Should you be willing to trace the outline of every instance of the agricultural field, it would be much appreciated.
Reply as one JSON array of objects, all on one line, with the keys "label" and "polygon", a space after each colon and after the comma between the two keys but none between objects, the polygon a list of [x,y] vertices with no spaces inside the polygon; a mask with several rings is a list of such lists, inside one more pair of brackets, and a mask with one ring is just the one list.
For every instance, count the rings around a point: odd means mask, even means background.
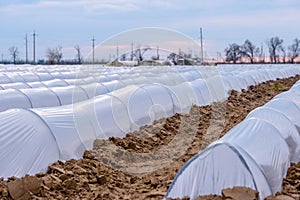
[{"label": "agricultural field", "polygon": [[243,199],[277,199],[281,198],[300,199],[299,179],[300,141],[300,64],[264,65],[259,64],[245,65],[227,65],[213,66],[160,66],[114,67],[95,65],[0,65],[0,177],[0,199],[178,199],[220,199],[224,198]]}]

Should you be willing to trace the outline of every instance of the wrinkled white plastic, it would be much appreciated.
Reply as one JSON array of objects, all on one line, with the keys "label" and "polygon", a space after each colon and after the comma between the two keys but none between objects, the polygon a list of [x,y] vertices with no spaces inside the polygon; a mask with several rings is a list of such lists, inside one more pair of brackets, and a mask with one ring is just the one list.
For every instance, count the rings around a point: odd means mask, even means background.
[{"label": "wrinkled white plastic", "polygon": [[[56,66],[45,68],[41,66],[28,67],[32,70],[29,74],[25,68],[5,68],[3,77],[9,82],[0,85],[20,87],[26,87],[22,89],[2,89],[3,95],[8,95],[0,99],[0,103],[10,104],[10,107],[33,108],[28,111],[15,109],[16,115],[11,115],[9,110],[0,114],[0,121],[4,121],[0,128],[0,134],[2,138],[2,143],[6,143],[4,139],[15,138],[12,134],[19,136],[28,134],[28,129],[19,127],[30,127],[37,130],[32,136],[35,142],[28,142],[21,136],[13,150],[8,148],[1,148],[1,158],[0,169],[7,168],[9,162],[11,170],[1,172],[1,176],[6,177],[15,175],[19,176],[44,170],[45,166],[57,160],[64,160],[81,157],[85,149],[91,149],[95,139],[100,138],[104,139],[112,136],[124,137],[126,133],[133,131],[146,124],[150,124],[157,119],[170,116],[178,112],[188,112],[190,107],[194,104],[199,105],[208,105],[214,102],[226,100],[228,93],[233,88],[237,90],[245,89],[253,82],[257,83],[278,77],[282,78],[294,75],[300,72],[299,68],[282,66],[282,68],[254,66],[245,66],[242,71],[240,66],[228,66],[216,67],[189,67],[185,66],[165,67],[114,68],[87,66],[82,69],[84,73],[77,74],[78,66],[69,66],[65,68]],[[14,158],[28,145],[38,150],[25,155],[17,163]],[[287,115],[281,110],[293,124],[297,124],[297,120],[293,113]],[[35,163],[34,155],[44,158],[39,165]],[[48,147],[49,143],[53,147],[48,151],[38,149],[42,146]],[[9,124],[19,132],[17,134],[4,124]],[[49,151],[57,152],[54,157],[48,156]],[[37,108],[44,106],[58,106],[60,107]],[[17,118],[22,119],[23,114],[27,120],[17,120]],[[54,143],[42,138],[51,138]],[[22,73],[28,73],[26,77],[22,78]],[[293,102],[283,99],[291,104],[297,107]],[[242,78],[247,75],[247,82]],[[98,83],[92,83],[95,79]],[[37,81],[38,76],[41,82]],[[10,93],[11,97],[6,98]],[[74,81],[77,77],[79,81]],[[40,120],[31,120],[36,118]]]},{"label": "wrinkled white plastic", "polygon": [[299,162],[300,160],[300,134],[298,133],[296,128],[294,124],[282,113],[273,109],[268,108],[264,107],[260,107],[252,111],[248,114],[247,119],[250,118],[256,118],[264,120],[268,122],[274,126],[285,140],[288,145],[290,153],[290,158],[291,162]]},{"label": "wrinkled white plastic", "polygon": [[232,129],[223,137],[219,140],[232,144],[237,145],[249,154],[262,169],[263,172],[267,179],[273,194],[281,190],[281,185],[284,177],[285,177],[287,170],[290,165],[290,159],[289,149],[287,144],[284,139],[276,128],[272,125],[266,121],[254,118],[249,118],[240,123],[240,124]]},{"label": "wrinkled white plastic", "polygon": [[275,99],[271,101],[264,105],[264,107],[270,108],[278,111],[284,114],[296,127],[299,133],[300,131],[300,122],[299,118],[300,108],[292,101],[287,99],[281,98],[275,98]]},{"label": "wrinkled white plastic", "polygon": [[27,96],[19,90],[13,89],[9,89],[5,90],[0,90],[0,111],[2,111],[6,110],[10,108],[29,108],[31,107],[31,103]]},{"label": "wrinkled white plastic", "polygon": [[225,188],[230,188],[234,186],[243,186],[251,188],[258,191],[261,199],[272,194],[266,178],[257,163],[242,149],[236,146],[226,143],[219,142],[209,146],[209,147],[199,153],[186,163],[176,176],[165,197],[168,198],[182,198],[187,196],[192,199],[196,199],[200,195],[216,194],[221,195],[221,190]]},{"label": "wrinkled white plastic", "polygon": [[56,140],[47,126],[38,116],[29,111],[20,109],[13,109],[0,113],[0,153],[0,158],[1,162],[0,167],[0,176],[6,178],[12,176],[21,177],[27,174],[33,175],[39,172],[45,172],[48,166],[60,159],[59,153]]},{"label": "wrinkled white plastic", "polygon": [[[41,89],[41,93],[45,94],[45,88],[50,88],[49,93],[53,93],[52,88],[61,87],[64,98],[59,105],[64,105],[80,101],[87,100],[84,96],[72,99],[73,95],[67,93],[72,93],[72,90],[68,90],[69,86],[77,86],[81,87],[89,98],[110,92],[131,85],[139,86],[148,83],[154,83],[163,85],[169,87],[174,87],[184,83],[190,83],[197,98],[194,102],[198,105],[207,105],[212,102],[225,100],[229,91],[233,89],[239,91],[246,88],[251,85],[267,80],[286,77],[296,74],[300,69],[294,65],[277,66],[267,65],[262,66],[258,65],[226,65],[214,67],[189,67],[185,66],[169,67],[158,67],[148,66],[136,68],[130,67],[109,68],[100,66],[50,66],[46,68],[43,66],[1,66],[5,69],[0,69],[0,76],[3,78],[0,82],[0,89],[4,90],[9,89]],[[51,102],[45,98],[49,95],[40,95],[40,101],[45,103],[33,104],[34,109],[36,106],[49,107],[56,105],[56,102]],[[208,89],[209,95],[204,90],[204,95],[198,82],[205,82]],[[12,105],[4,104],[8,106],[2,106],[2,111],[13,107]]]},{"label": "wrinkled white plastic", "polygon": [[[281,191],[282,180],[286,175],[287,170],[291,162],[300,162],[300,131],[299,127],[300,117],[300,108],[297,106],[300,100],[299,80],[289,91],[278,95],[262,107],[256,109],[249,113],[245,120],[232,129],[223,137],[210,145],[187,162],[181,170],[177,174],[165,197],[180,198],[188,196],[195,200],[198,196],[209,194],[220,194],[222,189],[237,186],[249,187],[258,191],[261,199],[263,199],[271,194]],[[268,76],[265,74],[260,77],[260,81],[265,80]],[[247,167],[244,163],[252,163],[253,167]],[[283,72],[280,77],[286,76]],[[271,74],[272,78],[277,75]],[[234,156],[238,155],[238,159]]]}]

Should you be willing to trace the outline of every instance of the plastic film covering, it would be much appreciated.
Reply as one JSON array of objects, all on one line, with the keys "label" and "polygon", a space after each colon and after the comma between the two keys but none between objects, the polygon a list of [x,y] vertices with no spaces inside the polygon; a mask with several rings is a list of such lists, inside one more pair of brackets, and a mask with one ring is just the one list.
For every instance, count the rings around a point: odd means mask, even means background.
[{"label": "plastic film covering", "polygon": [[0,102],[0,111],[4,111],[11,108],[31,108],[31,103],[27,96],[19,90],[13,89],[8,89],[6,90],[0,90],[0,97],[1,95]]},{"label": "plastic film covering", "polygon": [[59,106],[61,105],[59,100],[56,94],[52,92],[47,88],[36,88],[34,89],[24,89],[20,90],[27,98],[30,102],[31,104],[29,108],[50,107],[48,106]]},{"label": "plastic film covering", "polygon": [[0,86],[4,89],[21,89],[30,88],[30,87],[27,83],[23,82],[16,82],[14,83],[1,84]]},{"label": "plastic film covering", "polygon": [[[53,66],[46,68],[42,66],[35,66],[30,69],[37,73],[49,74],[52,79],[40,82],[45,86],[38,89],[26,88],[12,91],[16,102],[11,105],[16,106],[18,104],[30,107],[70,103],[74,104],[57,107],[41,108],[34,108],[29,111],[23,111],[13,110],[18,114],[9,114],[14,111],[9,110],[0,114],[1,123],[0,130],[3,140],[11,138],[10,128],[4,124],[15,124],[11,127],[33,127],[40,135],[33,134],[32,137],[37,137],[35,145],[46,146],[50,143],[57,152],[55,158],[50,157],[47,161],[48,151],[44,154],[42,150],[38,156],[43,158],[45,162],[49,164],[56,161],[82,157],[83,151],[92,148],[93,142],[96,138],[104,139],[111,136],[124,137],[126,133],[135,130],[144,124],[150,124],[158,118],[171,116],[177,112],[188,111],[193,104],[202,105],[207,105],[213,102],[225,100],[227,95],[223,85],[229,88],[234,86],[238,89],[246,89],[248,82],[242,78],[241,72],[249,71],[248,76],[249,82],[253,79],[257,83],[276,76],[290,76],[300,72],[298,68],[292,66],[288,68],[281,69],[271,66],[264,70],[259,66],[245,66],[242,71],[238,66],[222,66],[214,68],[209,67],[193,68],[185,66],[179,66],[171,68],[154,67],[128,68],[103,68],[92,67],[85,69],[89,74],[97,73],[102,75],[97,77],[98,83],[82,84],[82,80],[78,86],[68,86],[74,83],[74,76],[87,79],[86,74],[78,75],[74,73],[78,66],[71,66],[64,68]],[[12,152],[10,157],[3,157],[3,163],[0,167],[15,166],[9,172],[3,171],[2,176],[24,175],[31,172],[29,166],[41,171],[44,169],[44,165],[36,165],[33,152],[23,157],[27,159],[28,163],[16,163],[16,165],[6,165],[14,156]],[[268,130],[272,129],[274,136],[269,135],[268,131],[261,135],[280,139],[277,145],[286,144],[282,152],[272,152],[272,148],[265,151],[273,153],[283,164],[285,160],[280,160],[283,154],[289,159],[291,150],[286,143],[286,138],[278,133],[279,129],[270,123],[259,119],[256,126],[252,126],[254,131],[262,131],[263,123],[268,124]],[[299,125],[298,112],[294,107],[298,109],[297,105],[289,100],[280,98],[274,100],[274,106],[290,120],[292,124]],[[25,78],[14,72],[20,70],[26,71],[27,69],[21,68],[7,68],[5,73],[11,82],[16,81],[25,83]],[[261,162],[259,157],[257,164],[263,172],[269,167],[271,171],[278,173],[285,166]],[[256,161],[254,154],[251,148],[239,141],[230,145],[233,150],[241,149]],[[2,149],[2,156],[11,151],[18,155],[22,148],[27,148],[27,140],[21,137],[14,151]],[[55,143],[38,139],[49,133]],[[27,136],[28,128],[18,129],[18,134]],[[244,137],[249,136],[248,141],[257,137],[249,129],[249,133]],[[282,106],[278,106],[276,101],[284,101]],[[272,191],[277,188],[277,184],[271,185]],[[284,111],[290,106],[294,106],[287,113]],[[275,175],[276,180],[280,179],[281,175]],[[30,86],[39,85],[33,81]],[[271,71],[275,71],[270,75],[265,75]],[[264,175],[269,183],[268,175]],[[282,73],[275,73],[278,69]],[[30,120],[32,118],[40,121]],[[17,173],[14,168],[19,169]],[[7,92],[7,89],[0,92]],[[272,107],[273,103],[268,105]],[[244,154],[239,151],[240,155]]]},{"label": "plastic film covering", "polygon": [[264,120],[268,122],[274,126],[277,129],[288,145],[290,153],[290,158],[291,162],[299,162],[300,160],[300,134],[298,133],[296,128],[294,124],[282,113],[272,109],[264,107],[260,107],[252,111],[248,114],[247,119],[250,118],[256,118]]},{"label": "plastic film covering", "polygon": [[219,140],[225,142],[239,146],[251,156],[262,169],[264,174],[266,177],[271,188],[273,194],[281,190],[282,181],[286,174],[287,170],[290,165],[290,159],[289,149],[287,144],[277,129],[272,125],[266,121],[254,118],[250,118],[243,121],[237,126],[231,130],[222,138]]},{"label": "plastic film covering", "polygon": [[61,105],[66,105],[78,102],[87,100],[88,99],[88,95],[86,93],[81,87],[77,86],[69,86],[65,87],[55,87],[50,89],[56,94],[59,99]]},{"label": "plastic film covering", "polygon": [[280,94],[276,96],[276,98],[280,98],[289,100],[296,104],[300,109],[300,92],[299,92],[300,90],[289,90],[291,91],[287,91]]},{"label": "plastic film covering", "polygon": [[59,87],[66,86],[70,85],[65,81],[60,79],[55,79],[51,80],[42,82],[48,87]]},{"label": "plastic film covering", "polygon": [[290,100],[285,99],[281,98],[275,98],[275,99],[271,101],[264,105],[264,107],[270,108],[280,112],[284,114],[296,127],[299,133],[300,131],[300,122],[299,117],[300,109],[295,103]]},{"label": "plastic film covering", "polygon": [[221,189],[228,188],[235,186],[243,186],[258,190],[261,198],[271,195],[271,191],[267,181],[263,173],[260,168],[252,158],[242,149],[236,146],[226,143],[219,142],[212,145],[199,153],[186,163],[176,176],[165,197],[168,198],[182,198],[187,196],[194,200],[200,195],[217,194],[221,195]]},{"label": "plastic film covering", "polygon": [[59,159],[59,153],[55,139],[51,132],[42,120],[37,116],[29,111],[20,109],[12,109],[5,112],[0,113],[0,154],[0,158],[1,162],[0,167],[0,176],[6,178],[12,176],[20,177],[29,174],[33,175],[39,172],[45,172],[48,166]]},{"label": "plastic film covering", "polygon": [[[259,191],[260,199],[263,199],[271,194],[281,191],[281,184],[284,177],[291,162],[299,162],[300,158],[300,136],[299,132],[300,111],[297,105],[300,100],[299,91],[299,80],[289,91],[278,95],[265,105],[250,112],[246,119],[232,129],[223,137],[210,145],[187,162],[177,175],[167,193],[165,197],[180,198],[188,196],[195,200],[199,195],[212,194],[220,194],[221,189],[236,186],[245,186]],[[280,76],[285,77],[290,75],[289,71],[283,71]],[[230,149],[235,149],[234,151],[239,159],[234,160],[234,156],[231,153]],[[218,145],[224,146],[221,150],[217,150]],[[261,81],[270,77],[259,77]],[[249,167],[251,162],[256,167]],[[272,76],[278,76],[275,72]]]}]

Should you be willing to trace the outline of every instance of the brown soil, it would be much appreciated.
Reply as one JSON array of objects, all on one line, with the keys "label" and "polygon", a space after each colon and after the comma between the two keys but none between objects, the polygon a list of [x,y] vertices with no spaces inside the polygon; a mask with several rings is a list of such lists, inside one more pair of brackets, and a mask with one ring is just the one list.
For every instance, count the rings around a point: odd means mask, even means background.
[{"label": "brown soil", "polygon": [[[300,77],[300,75],[292,78],[270,81],[255,86],[251,86],[247,91],[237,92],[233,91],[228,99],[225,103],[226,107],[221,106],[224,104],[217,104],[201,107],[193,106],[189,114],[177,114],[172,117],[155,121],[153,125],[143,127],[139,130],[128,134],[124,139],[116,138],[110,138],[107,140],[96,140],[92,151],[86,151],[83,158],[79,160],[70,160],[64,163],[58,162],[49,167],[47,173],[43,174],[37,174],[34,178],[30,176],[26,176],[21,179],[11,178],[8,181],[0,180],[0,199],[50,199],[162,199],[175,176],[178,171],[184,164],[188,160],[212,141],[218,138],[244,119],[249,112],[255,108],[261,106],[270,100],[274,96],[281,92],[288,90]],[[191,142],[187,136],[184,141],[178,141],[185,145],[191,143],[186,150],[170,163],[166,161],[165,165],[160,165],[154,161],[147,163],[143,166],[144,171],[141,171],[133,165],[127,164],[133,158],[127,155],[139,153],[150,153],[164,148],[164,146],[171,144],[176,138],[178,134],[188,134],[193,133]],[[283,183],[283,193],[298,198],[300,193],[299,184],[300,163],[293,165],[289,171],[287,178]],[[213,194],[208,197],[202,197],[198,199],[221,199]],[[219,129],[221,134],[213,135],[206,132],[214,132]],[[174,155],[171,148],[166,155]],[[161,159],[155,154],[153,158]],[[150,165],[154,163],[155,168]],[[122,163],[122,158],[126,161]],[[134,162],[143,160],[134,160]]]},{"label": "brown soil", "polygon": [[[287,173],[287,177],[283,180],[283,185],[282,183],[283,188],[281,193],[276,194],[276,196],[288,195],[288,196],[292,197],[297,200],[300,200],[300,163],[292,163]],[[276,199],[274,197],[270,197],[268,200]]]}]

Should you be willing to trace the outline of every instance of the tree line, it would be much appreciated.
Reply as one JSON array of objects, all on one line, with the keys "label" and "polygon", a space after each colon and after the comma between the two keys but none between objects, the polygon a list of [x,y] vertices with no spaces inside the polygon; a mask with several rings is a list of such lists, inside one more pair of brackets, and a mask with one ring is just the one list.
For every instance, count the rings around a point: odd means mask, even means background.
[{"label": "tree line", "polygon": [[[229,44],[229,46],[224,50],[225,54],[225,62],[232,63],[242,62],[259,63],[265,63],[266,61],[265,55],[262,47],[260,48],[254,45],[251,41],[247,39],[244,43],[240,45],[235,43]],[[294,63],[296,59],[300,54],[300,40],[296,38],[294,39],[292,44],[288,46],[283,46],[284,40],[276,36],[277,37],[272,37],[266,41],[268,49],[269,57],[269,63]]]},{"label": "tree line", "polygon": [[[240,45],[235,43],[229,44],[229,46],[225,48],[224,52],[225,54],[225,63],[242,63],[246,62],[251,63],[294,63],[300,54],[300,40],[297,38],[294,39],[291,45],[283,46],[284,40],[276,36],[277,37],[272,37],[265,42],[268,48],[269,59],[267,60],[264,52],[263,47],[260,48],[253,44],[250,40],[246,39],[243,44]],[[79,45],[74,46],[75,56],[73,60],[65,61],[63,59],[62,47],[58,46],[54,48],[47,48],[46,53],[47,61],[41,60],[37,63],[42,64],[81,64],[84,62]],[[14,64],[22,64],[26,62],[18,60],[19,52],[18,48],[12,45],[8,50],[12,60]],[[134,57],[139,61],[143,61],[143,54],[150,49],[146,48],[138,48],[130,54],[132,61]],[[176,56],[181,56],[179,51],[178,55],[174,54],[170,54],[168,58],[175,60]],[[154,60],[159,59],[159,53],[151,58]],[[191,55],[189,56],[183,56],[193,59]],[[121,61],[122,59],[125,55],[121,55]],[[3,60],[3,55],[2,58],[2,63],[6,63]]]},{"label": "tree line", "polygon": [[[38,64],[82,64],[83,62],[83,57],[81,53],[81,50],[79,45],[73,46],[76,53],[74,59],[72,60],[63,60],[63,57],[62,46],[58,46],[54,48],[48,48],[46,51],[46,56],[47,60],[40,60],[39,59]],[[14,46],[12,46],[8,49],[9,55],[10,53],[11,59],[13,64],[27,64],[26,61],[22,60],[19,60],[19,52],[18,47]],[[4,61],[3,56],[2,58],[2,62],[0,63],[7,64],[12,63],[9,61]],[[31,64],[36,64],[34,63],[33,63]]]}]

